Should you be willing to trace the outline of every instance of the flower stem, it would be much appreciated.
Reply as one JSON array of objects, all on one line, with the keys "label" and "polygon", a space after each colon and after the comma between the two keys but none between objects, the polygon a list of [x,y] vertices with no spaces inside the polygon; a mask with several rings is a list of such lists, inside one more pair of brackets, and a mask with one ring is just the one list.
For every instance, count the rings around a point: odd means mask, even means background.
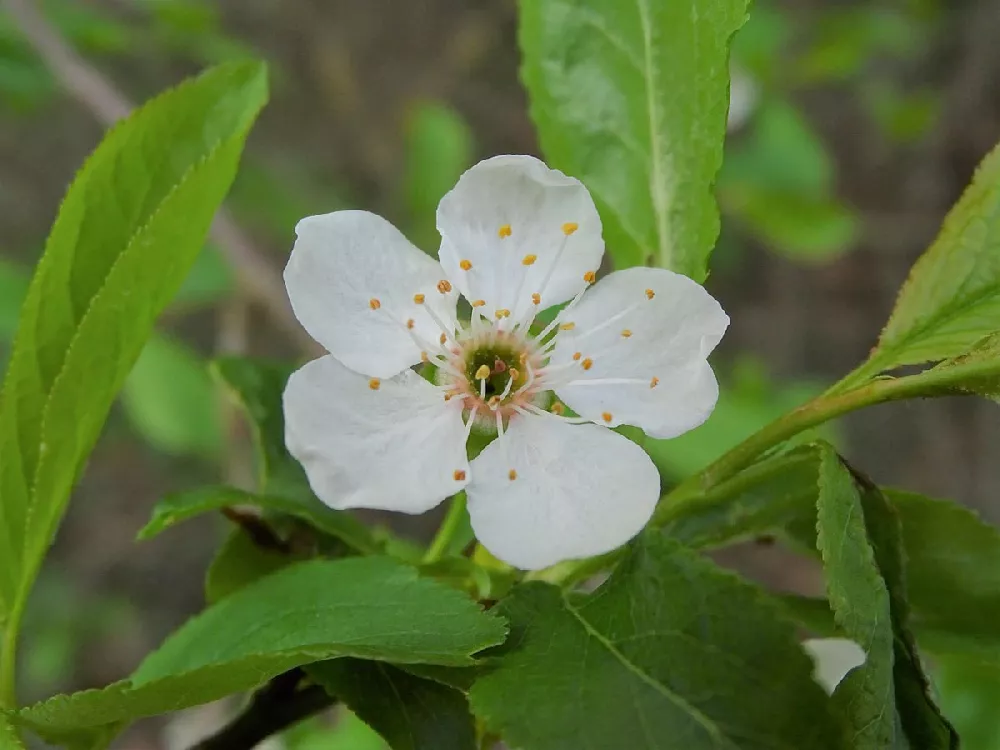
[{"label": "flower stem", "polygon": [[[872,369],[863,365],[816,398],[764,427],[701,471],[682,482],[661,498],[658,509],[649,525],[654,528],[676,515],[678,506],[691,501],[740,472],[763,454],[801,432],[853,411],[872,405],[911,398],[966,393],[960,387],[976,382],[991,383],[1000,377],[1000,359],[983,359],[932,368],[916,375],[897,378],[886,377],[870,379],[859,385],[853,385]],[[624,553],[624,547],[601,556],[564,564],[528,577],[568,586],[608,567]]]},{"label": "flower stem", "polygon": [[453,496],[447,512],[435,536],[423,558],[423,564],[434,562],[445,556],[457,533],[462,529],[466,511],[466,495],[464,491]]}]

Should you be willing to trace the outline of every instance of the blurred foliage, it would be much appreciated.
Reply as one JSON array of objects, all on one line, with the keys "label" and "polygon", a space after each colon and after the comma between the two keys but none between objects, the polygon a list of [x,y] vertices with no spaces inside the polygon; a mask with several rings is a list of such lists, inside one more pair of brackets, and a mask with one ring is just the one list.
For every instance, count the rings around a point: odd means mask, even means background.
[{"label": "blurred foliage", "polygon": [[963,750],[1000,750],[1000,719],[996,710],[1000,703],[1000,671],[996,664],[979,663],[970,659],[958,657],[940,659],[936,665],[936,683],[939,690],[942,708],[961,736]]},{"label": "blurred foliage", "polygon": [[341,708],[337,714],[337,722],[331,727],[321,720],[315,719],[301,723],[283,735],[283,741],[289,750],[388,750],[388,747],[379,735],[354,714]]}]

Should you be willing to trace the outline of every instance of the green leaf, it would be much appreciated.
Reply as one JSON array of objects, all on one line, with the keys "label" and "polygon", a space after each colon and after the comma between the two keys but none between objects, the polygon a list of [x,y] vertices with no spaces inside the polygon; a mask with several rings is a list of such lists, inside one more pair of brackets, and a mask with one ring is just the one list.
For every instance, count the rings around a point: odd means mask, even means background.
[{"label": "green leaf", "polygon": [[188,454],[210,458],[219,455],[224,441],[216,390],[204,364],[190,349],[176,341],[155,335],[147,343],[124,385],[121,396],[127,414],[133,425],[151,445],[167,453]]},{"label": "green leaf", "polygon": [[17,622],[33,579],[60,520],[74,482],[99,433],[114,398],[151,331],[154,320],[176,292],[205,237],[213,215],[233,179],[246,135],[267,96],[266,73],[260,63],[221,66],[158,97],[113,129],[83,167],[67,193],[25,300],[0,406],[0,540],[0,611],[9,608]]},{"label": "green leaf", "polygon": [[24,270],[10,262],[0,259],[0,345],[7,345],[12,342],[16,331],[19,311],[29,285],[29,276]]},{"label": "green leaf", "polygon": [[0,713],[0,746],[5,750],[26,750],[17,733],[5,714]]},{"label": "green leaf", "polygon": [[[836,690],[835,699],[841,704],[852,725],[852,746],[858,750],[874,750],[896,746],[901,740],[896,720],[895,698],[896,692],[893,680],[893,623],[888,590],[876,564],[874,551],[869,543],[862,501],[853,477],[831,448],[823,446],[820,452],[817,503],[817,546],[823,557],[827,594],[837,623],[845,635],[860,645],[867,655],[865,664],[849,673]],[[927,745],[928,749],[942,745]]]},{"label": "green leaf", "polygon": [[227,388],[246,413],[253,432],[258,462],[258,489],[263,493],[314,499],[303,469],[287,451],[284,438],[284,420],[282,396],[286,382],[294,368],[288,364],[232,357],[215,360],[211,366],[212,372]]},{"label": "green leaf", "polygon": [[814,527],[818,455],[816,448],[810,445],[800,447],[785,454],[762,460],[708,491],[682,503],[661,504],[654,517],[654,523],[667,536],[693,547],[716,547],[756,535],[778,532],[795,520],[803,520]]},{"label": "green leaf", "polygon": [[585,747],[591,750],[710,749],[799,748],[845,748],[841,723],[831,712],[830,702],[811,676],[812,664],[796,643],[793,629],[759,591],[670,540],[651,534],[637,543],[606,584],[588,597],[572,596],[544,583],[521,585],[498,608],[511,622],[511,637],[497,653],[494,668],[474,684],[470,697],[474,712],[511,745],[526,750],[567,750]]},{"label": "green leaf", "polygon": [[937,653],[954,653],[990,661],[1000,668],[1000,633],[996,624],[1000,621],[1000,531],[985,523],[969,510],[951,502],[933,499],[918,494],[889,490],[888,495],[900,517],[907,569],[907,594],[913,610],[912,622],[923,644],[927,632],[926,646]]},{"label": "green leaf", "polygon": [[1000,746],[1000,722],[997,722],[996,708],[1000,703],[1000,672],[995,665],[981,665],[972,660],[958,658],[936,659],[936,682],[940,692],[942,708],[961,735],[963,750],[998,750]]},{"label": "green leaf", "polygon": [[474,664],[471,654],[503,641],[506,629],[500,617],[482,611],[472,600],[447,587],[418,577],[413,569],[381,557],[304,562],[272,574],[219,601],[183,626],[141,664],[130,680],[101,689],[56,697],[18,712],[21,721],[50,733],[102,726],[189,707],[253,688],[289,669],[315,661],[345,656],[408,663],[427,663],[457,666]]},{"label": "green leaf", "polygon": [[418,677],[389,664],[355,659],[340,659],[313,664],[307,669],[309,676],[324,687],[330,695],[339,699],[385,739],[393,750],[478,750],[475,727],[466,697],[459,691],[436,682]]},{"label": "green leaf", "polygon": [[933,244],[916,263],[901,291],[892,314],[871,357],[853,377],[842,382],[845,389],[881,371],[905,365],[945,359],[965,354],[983,337],[1000,329],[1000,265],[994,261],[1000,244],[1000,150],[999,146],[987,156],[979,167],[971,184],[946,218],[940,234]]},{"label": "green leaf", "polygon": [[441,199],[456,183],[463,172],[471,166],[473,159],[473,135],[467,122],[453,109],[443,104],[434,102],[420,102],[406,121],[403,187],[406,211],[409,218],[408,235],[417,246],[429,251],[434,250],[439,239],[435,217],[437,206]]},{"label": "green leaf", "polygon": [[707,274],[707,260],[719,234],[719,216],[712,189],[722,158],[728,102],[730,40],[747,19],[747,0],[719,0],[708,5],[697,0],[658,2],[651,0],[522,0],[520,7],[520,43],[523,55],[522,76],[531,99],[531,113],[549,164],[582,180],[590,190],[601,214],[608,247],[617,268],[652,263],[703,281]]},{"label": "green leaf", "polygon": [[206,573],[205,584],[205,599],[209,604],[213,604],[254,582],[289,565],[296,560],[290,556],[277,551],[265,549],[255,543],[241,527],[232,530],[214,557]]}]

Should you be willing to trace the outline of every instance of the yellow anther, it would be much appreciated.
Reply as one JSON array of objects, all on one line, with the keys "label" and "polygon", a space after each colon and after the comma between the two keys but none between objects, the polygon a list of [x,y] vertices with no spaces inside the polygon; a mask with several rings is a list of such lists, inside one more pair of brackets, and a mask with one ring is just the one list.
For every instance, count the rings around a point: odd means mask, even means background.
[{"label": "yellow anther", "polygon": [[513,481],[517,479],[517,472],[514,468],[510,469],[508,473],[508,477],[510,481]]},{"label": "yellow anther", "polygon": [[498,320],[509,317],[511,313],[509,309],[499,309],[495,311],[495,316]]},{"label": "yellow anther", "polygon": [[482,364],[477,370],[474,377],[478,380],[484,380],[489,377],[491,373],[491,369],[488,365]]},{"label": "yellow anther", "polygon": [[567,322],[559,326],[561,330],[569,331],[575,328],[575,322]]},{"label": "yellow anther", "polygon": [[410,318],[411,319],[408,319],[406,324],[408,329],[413,329],[415,325],[415,323],[414,319]]},{"label": "yellow anther", "polygon": [[533,254],[526,254],[522,260],[522,265],[527,266],[533,265],[537,259],[537,255]]},{"label": "yellow anther", "polygon": [[425,363],[429,363],[429,357],[427,352],[422,350],[421,355],[421,361]]},{"label": "yellow anther", "polygon": [[373,378],[369,380],[368,386],[372,390],[379,390],[381,382],[378,378]]},{"label": "yellow anther", "polygon": [[562,229],[563,233],[567,236],[571,235],[577,231],[579,227],[578,223],[572,222],[567,222],[562,225]]},{"label": "yellow anther", "polygon": [[454,396],[456,394],[448,392],[450,393],[444,393],[444,401],[447,402],[451,400]]},{"label": "yellow anther", "polygon": [[583,278],[586,283],[590,284],[594,283],[597,274],[593,271],[588,271],[584,274]]},{"label": "yellow anther", "polygon": [[487,404],[490,408],[495,410],[499,406],[501,399],[497,394],[489,398]]},{"label": "yellow anther", "polygon": [[535,306],[540,305],[541,301],[541,295],[538,293],[533,293],[531,296],[532,302]]},{"label": "yellow anther", "polygon": [[447,279],[443,279],[438,282],[437,287],[438,291],[442,294],[445,294],[452,291],[452,285]]},{"label": "yellow anther", "polygon": [[485,306],[486,304],[485,300],[479,299],[472,302],[472,307],[477,308]]},{"label": "yellow anther", "polygon": [[632,331],[629,329],[623,329],[621,332],[621,336],[624,338],[630,338],[632,335]]},{"label": "yellow anther", "polygon": [[467,271],[471,269],[472,265],[470,261],[466,259],[461,260],[459,265],[462,270]]},{"label": "yellow anther", "polygon": [[584,370],[590,370],[593,365],[593,360],[589,358],[585,358],[582,362],[581,365]]},{"label": "yellow anther", "polygon": [[650,388],[654,388],[658,385],[659,381],[659,379],[660,378],[653,376],[650,382]]},{"label": "yellow anther", "polygon": [[453,474],[454,481],[464,481],[466,478],[466,472],[463,470],[455,470]]},{"label": "yellow anther", "polygon": [[606,423],[610,423],[613,419],[613,415],[609,412],[606,412],[602,413],[602,418]]},{"label": "yellow anther", "polygon": [[550,412],[556,415],[561,415],[566,411],[564,406],[561,402],[557,401],[552,404],[550,408]]},{"label": "yellow anther", "polygon": [[582,352],[577,351],[579,352],[575,352],[572,356],[573,361],[578,361],[580,360],[582,356]]},{"label": "yellow anther", "polygon": [[414,295],[413,299],[414,303],[419,305],[424,303],[425,299],[425,295],[419,293]]},{"label": "yellow anther", "polygon": [[646,297],[651,300],[655,297],[655,293],[653,289],[646,289],[645,292]]},{"label": "yellow anther", "polygon": [[521,352],[519,356],[519,361],[522,365],[526,363],[528,358],[528,352]]},{"label": "yellow anther", "polygon": [[515,368],[511,367],[509,370],[510,376],[512,380],[516,381],[520,375],[519,371]]},{"label": "yellow anther", "polygon": [[498,230],[498,234],[499,238],[503,239],[508,237],[512,235],[512,230],[511,225],[507,224],[503,224]]},{"label": "yellow anther", "polygon": [[447,336],[443,331],[439,338],[440,343],[443,345],[447,342]]},{"label": "yellow anther", "polygon": [[377,310],[381,307],[381,303],[379,299],[375,298],[371,298],[369,301],[369,305],[372,310]]}]

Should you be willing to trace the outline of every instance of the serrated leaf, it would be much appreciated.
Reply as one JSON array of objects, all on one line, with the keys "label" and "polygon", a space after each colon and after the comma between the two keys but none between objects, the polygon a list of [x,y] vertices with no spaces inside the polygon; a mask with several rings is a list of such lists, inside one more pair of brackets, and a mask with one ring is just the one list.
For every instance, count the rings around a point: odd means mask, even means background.
[{"label": "serrated leaf", "polygon": [[354,659],[339,659],[310,665],[307,670],[310,677],[324,687],[330,695],[337,698],[383,737],[393,750],[478,750],[475,726],[465,695],[453,688],[413,675],[390,664]]},{"label": "serrated leaf", "polygon": [[579,598],[539,582],[520,586],[497,607],[511,622],[511,637],[497,653],[493,669],[475,683],[469,696],[475,713],[511,745],[526,750],[599,750],[700,749],[750,750],[768,748],[845,748],[842,725],[830,710],[830,701],[811,677],[812,664],[796,643],[793,626],[781,619],[759,591],[675,543],[653,534],[636,543],[608,582],[591,595]]},{"label": "serrated leaf", "polygon": [[231,531],[210,563],[205,578],[205,599],[209,604],[213,604],[254,582],[295,562],[292,556],[273,550],[265,549],[255,543],[241,527]]},{"label": "serrated leaf", "polygon": [[171,454],[187,454],[208,458],[218,455],[223,443],[221,416],[216,390],[204,364],[190,349],[178,342],[162,336],[150,337],[128,376],[121,393],[122,403],[132,424],[149,443],[158,449]]},{"label": "serrated leaf", "polygon": [[696,0],[657,2],[650,0],[521,0],[519,40],[523,56],[522,76],[531,99],[530,109],[548,163],[582,180],[590,190],[601,214],[608,248],[617,268],[652,263],[703,281],[707,274],[707,260],[719,233],[719,216],[712,189],[722,158],[728,102],[730,40],[747,19],[747,0],[721,0],[707,5]]},{"label": "serrated leaf", "polygon": [[[888,590],[876,563],[874,550],[869,542],[861,497],[853,477],[831,448],[823,446],[820,451],[817,502],[817,546],[823,558],[827,595],[837,623],[845,635],[860,645],[867,655],[865,663],[848,674],[836,689],[835,698],[844,709],[852,728],[852,746],[858,750],[874,750],[896,746],[901,740],[901,729],[896,718],[896,690],[893,680],[893,623]],[[928,750],[941,745],[927,745]]]},{"label": "serrated leaf", "polygon": [[158,97],[114,128],[84,165],[66,195],[25,301],[0,405],[0,540],[0,602],[18,614],[65,507],[70,489],[99,433],[113,399],[150,333],[156,316],[174,295],[202,244],[213,215],[233,179],[246,135],[267,96],[266,71],[258,62],[221,66]]},{"label": "serrated leaf", "polygon": [[316,500],[314,502],[277,496],[253,494],[236,488],[223,486],[208,486],[167,496],[154,507],[153,516],[143,529],[138,533],[138,539],[147,540],[180,523],[196,516],[239,505],[251,505],[272,512],[290,515],[305,521],[317,529],[340,539],[353,549],[364,554],[374,554],[382,551],[382,545],[374,539],[368,527],[347,513],[333,510]]},{"label": "serrated leaf", "polygon": [[278,674],[310,662],[345,656],[408,663],[424,663],[460,666],[473,664],[472,654],[503,641],[506,629],[501,618],[481,610],[472,600],[451,589],[417,576],[415,570],[380,556],[300,563],[268,576],[221,600],[184,625],[142,663],[129,680],[101,689],[59,696],[19,711],[18,720],[49,733],[102,726],[197,705],[258,686]]},{"label": "serrated leaf", "polygon": [[843,387],[854,385],[879,372],[904,365],[941,360],[962,355],[984,336],[1000,329],[1000,265],[995,261],[1000,244],[1000,150],[998,146],[982,161],[970,185],[946,218],[939,236],[914,266],[898,297],[895,307],[869,360]]}]

